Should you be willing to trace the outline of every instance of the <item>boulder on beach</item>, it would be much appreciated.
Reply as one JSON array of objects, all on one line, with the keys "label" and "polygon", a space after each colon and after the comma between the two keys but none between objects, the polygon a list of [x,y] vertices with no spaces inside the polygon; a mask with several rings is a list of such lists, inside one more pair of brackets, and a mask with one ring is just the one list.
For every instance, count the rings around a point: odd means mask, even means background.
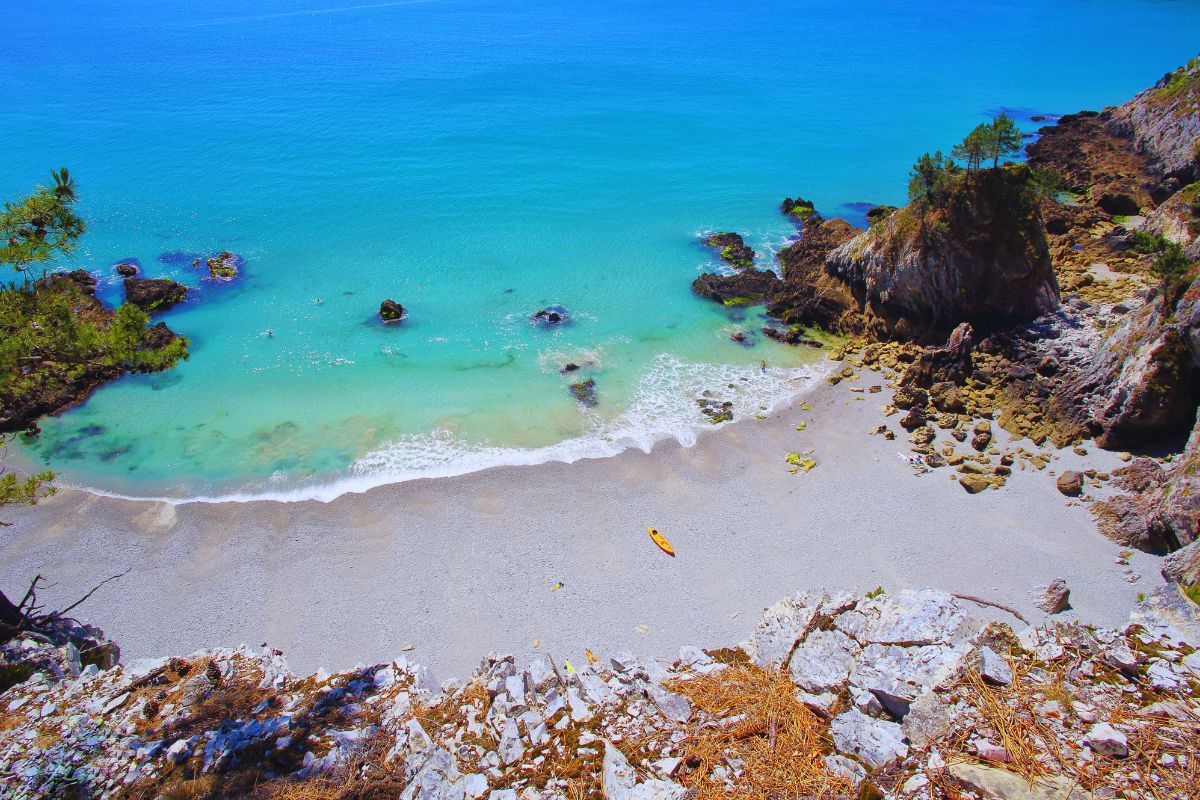
[{"label": "boulder on beach", "polygon": [[400,321],[405,316],[405,310],[402,305],[389,298],[384,300],[381,304],[378,313],[381,320],[385,323],[391,323]]}]

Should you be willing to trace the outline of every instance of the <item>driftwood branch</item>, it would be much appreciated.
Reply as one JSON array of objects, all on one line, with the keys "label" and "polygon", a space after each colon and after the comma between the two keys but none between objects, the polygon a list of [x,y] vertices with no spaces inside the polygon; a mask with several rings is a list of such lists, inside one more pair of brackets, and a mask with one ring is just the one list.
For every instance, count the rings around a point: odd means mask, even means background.
[{"label": "driftwood branch", "polygon": [[54,612],[52,616],[56,618],[61,618],[90,598],[95,592],[108,583],[123,577],[131,571],[132,566],[121,573],[113,575],[105,579],[95,586],[78,600],[60,611]]},{"label": "driftwood branch", "polygon": [[1029,621],[1017,610],[1009,606],[970,595],[960,594],[952,594],[953,597],[976,603],[980,605],[996,608],[1010,613],[1023,623],[1029,625]]}]

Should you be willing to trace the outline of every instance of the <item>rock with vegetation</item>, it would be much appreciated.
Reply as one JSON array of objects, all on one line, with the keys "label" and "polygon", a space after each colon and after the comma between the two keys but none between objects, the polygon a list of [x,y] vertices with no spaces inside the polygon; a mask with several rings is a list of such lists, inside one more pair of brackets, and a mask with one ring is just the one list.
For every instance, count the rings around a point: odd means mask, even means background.
[{"label": "rock with vegetation", "polygon": [[829,272],[844,281],[874,323],[898,338],[919,340],[943,336],[963,321],[989,331],[1031,320],[1058,307],[1059,295],[1032,175],[1026,167],[1016,166],[948,176],[932,201],[912,203],[835,250],[828,259]]},{"label": "rock with vegetation", "polygon": [[773,272],[748,268],[731,275],[708,273],[700,275],[693,281],[692,288],[697,295],[731,306],[752,304],[766,301],[774,296],[781,286],[780,278]]},{"label": "rock with vegetation", "polygon": [[378,313],[381,320],[385,323],[392,323],[400,321],[405,316],[405,310],[402,305],[389,298],[384,300],[381,304]]},{"label": "rock with vegetation", "polygon": [[149,326],[146,313],[131,303],[109,310],[94,295],[95,279],[82,270],[67,274],[55,273],[24,287],[11,287],[0,292],[0,331],[6,347],[0,348],[0,432],[27,430],[41,415],[57,413],[83,400],[96,387],[130,372],[150,372],[166,369],[187,357],[188,340],[174,334],[161,323]]},{"label": "rock with vegetation", "polygon": [[886,219],[899,210],[897,206],[883,205],[879,205],[871,208],[867,211],[866,216],[869,225],[874,225]]},{"label": "rock with vegetation", "polygon": [[582,405],[588,407],[596,407],[598,404],[596,380],[590,378],[586,380],[570,384],[569,389],[573,397]]},{"label": "rock with vegetation", "polygon": [[126,302],[134,305],[150,314],[164,311],[183,301],[187,293],[187,287],[171,279],[161,278],[147,279],[149,278],[127,277],[124,281]]},{"label": "rock with vegetation", "polygon": [[741,235],[730,232],[720,232],[705,236],[702,240],[704,244],[717,250],[722,259],[735,267],[742,269],[753,267],[755,255],[754,250],[746,245]]},{"label": "rock with vegetation", "polygon": [[1200,179],[1200,56],[1163,77],[1159,82],[1136,96],[1126,104],[1106,112],[1104,121],[1110,131],[1133,142],[1135,150],[1150,161],[1159,180],[1156,191],[1162,198]]},{"label": "rock with vegetation", "polygon": [[1194,261],[1200,259],[1200,182],[1190,184],[1174,194],[1151,212],[1146,219],[1144,230],[1181,246],[1185,255]]},{"label": "rock with vegetation", "polygon": [[215,255],[204,259],[204,265],[208,271],[208,277],[213,280],[230,281],[237,277],[241,268],[245,262],[240,256],[228,251],[223,251]]},{"label": "rock with vegetation", "polygon": [[798,197],[793,199],[789,197],[782,201],[781,206],[782,213],[794,219],[806,222],[810,220],[819,221],[821,216],[816,212],[815,205],[810,201]]}]

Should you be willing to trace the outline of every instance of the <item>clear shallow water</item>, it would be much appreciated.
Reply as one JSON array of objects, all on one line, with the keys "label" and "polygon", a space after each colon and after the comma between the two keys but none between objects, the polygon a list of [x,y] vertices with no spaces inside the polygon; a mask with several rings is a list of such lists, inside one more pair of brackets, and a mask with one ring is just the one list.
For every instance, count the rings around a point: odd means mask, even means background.
[{"label": "clear shallow water", "polygon": [[[741,230],[763,259],[795,232],[775,209],[784,195],[809,197],[826,213],[861,220],[862,203],[901,203],[909,164],[924,149],[946,148],[986,115],[1007,107],[1019,118],[1118,103],[1194,54],[1200,7],[1190,2],[763,2],[744,9],[711,2],[257,2],[66,2],[49,9],[12,8],[0,47],[0,84],[9,100],[0,111],[0,197],[17,196],[63,163],[78,177],[90,230],[73,261],[108,280],[105,297],[120,300],[112,263],[134,256],[148,276],[172,276],[196,287],[188,302],[162,318],[193,341],[191,360],[167,374],[131,377],[98,391],[85,405],[43,424],[44,435],[22,453],[57,470],[68,483],[134,496],[326,496],[406,477],[458,473],[482,466],[604,455],[670,435],[688,441],[707,425],[694,402],[703,390],[736,402],[742,416],[786,400],[809,383],[813,353],[762,343],[750,350],[727,340],[733,328],[759,323],[690,296],[689,281],[717,263],[694,239],[704,229]],[[206,285],[183,259],[159,256],[231,249],[246,257],[245,277],[230,286]],[[590,361],[601,404],[590,411],[575,403],[557,369],[565,360]],[[531,327],[526,316],[549,303],[570,308],[575,323],[553,332]],[[408,307],[408,321],[388,329],[373,320],[385,296]]]}]

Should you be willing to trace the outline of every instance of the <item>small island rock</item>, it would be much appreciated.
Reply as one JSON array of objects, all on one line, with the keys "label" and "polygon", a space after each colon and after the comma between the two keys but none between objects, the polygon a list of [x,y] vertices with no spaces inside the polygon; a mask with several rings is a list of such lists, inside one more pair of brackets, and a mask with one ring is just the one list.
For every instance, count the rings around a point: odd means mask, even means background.
[{"label": "small island rock", "polygon": [[405,310],[402,305],[389,298],[382,302],[378,313],[381,320],[385,323],[390,323],[399,321],[405,316]]},{"label": "small island rock", "polygon": [[561,306],[550,306],[537,312],[530,317],[531,321],[546,326],[552,326],[564,324],[570,319],[567,310]]},{"label": "small island rock", "polygon": [[176,281],[164,278],[156,278],[150,279],[134,277],[127,277],[124,282],[126,301],[149,313],[164,311],[184,300],[187,293],[187,287]]}]

